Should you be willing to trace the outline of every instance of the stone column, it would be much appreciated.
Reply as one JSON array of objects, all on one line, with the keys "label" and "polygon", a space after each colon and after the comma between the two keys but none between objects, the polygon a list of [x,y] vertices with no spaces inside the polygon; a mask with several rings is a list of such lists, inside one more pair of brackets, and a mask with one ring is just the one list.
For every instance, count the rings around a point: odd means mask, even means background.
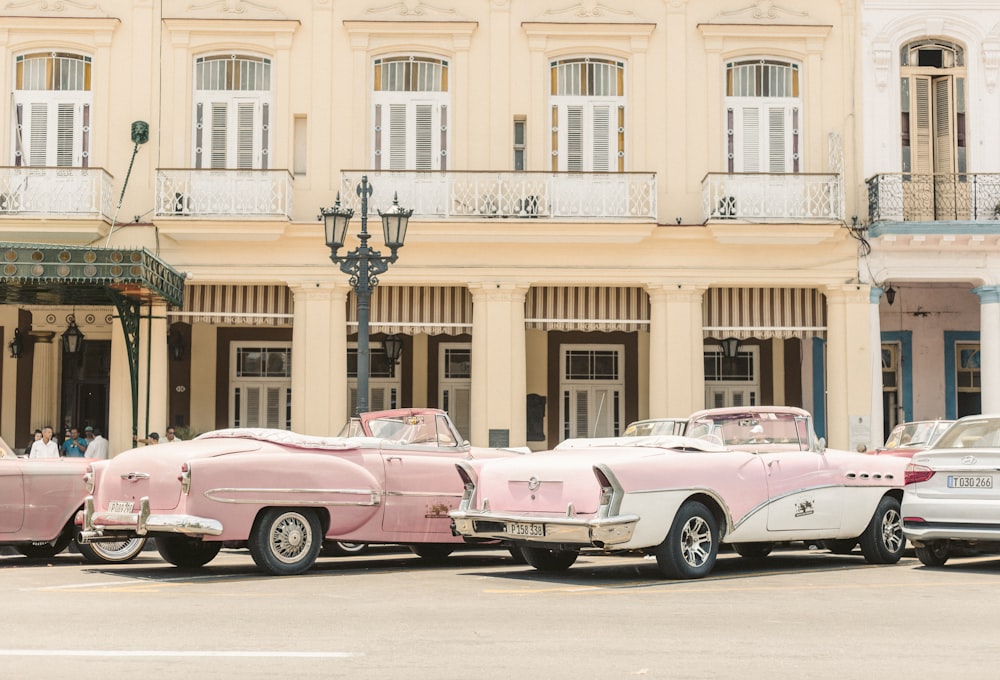
[{"label": "stone column", "polygon": [[33,363],[31,405],[31,413],[30,417],[32,430],[49,425],[57,428],[61,425],[57,422],[58,382],[58,366],[57,353],[59,343],[53,331],[37,331],[30,334],[33,347]]},{"label": "stone column", "polygon": [[293,295],[294,309],[292,344],[292,431],[324,436],[336,435],[349,417],[347,382],[347,298],[350,287],[345,283],[296,282],[287,284]]},{"label": "stone column", "polygon": [[885,440],[886,434],[883,428],[884,415],[883,408],[882,364],[881,349],[881,334],[879,306],[884,291],[881,287],[872,286],[870,290],[869,320],[870,328],[872,381],[871,436],[870,448],[874,448],[882,444]]},{"label": "stone column", "polygon": [[473,298],[471,430],[469,434],[471,443],[477,446],[489,446],[491,432],[501,440],[506,433],[506,446],[526,446],[526,396],[525,299],[529,286],[524,284],[500,283],[484,283],[469,285]]},{"label": "stone column", "polygon": [[704,350],[702,308],[705,288],[684,284],[657,284],[646,286],[651,301],[650,347],[650,382],[649,417],[684,417],[704,407]]},{"label": "stone column", "polygon": [[824,289],[827,305],[827,441],[831,447],[856,451],[860,447],[867,449],[871,443],[872,384],[876,379],[872,372],[870,322],[870,286],[866,284],[829,285]]},{"label": "stone column", "polygon": [[980,351],[981,413],[1000,413],[1000,286],[981,286],[972,290],[980,299]]}]

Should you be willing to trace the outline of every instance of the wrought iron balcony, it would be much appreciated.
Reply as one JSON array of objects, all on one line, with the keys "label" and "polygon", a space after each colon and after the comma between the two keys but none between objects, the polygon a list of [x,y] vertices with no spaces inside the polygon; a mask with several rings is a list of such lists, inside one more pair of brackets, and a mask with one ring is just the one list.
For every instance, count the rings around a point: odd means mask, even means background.
[{"label": "wrought iron balcony", "polygon": [[876,175],[867,180],[869,204],[869,217],[872,222],[887,221],[917,222],[942,221],[1000,221],[1000,174],[972,173],[950,173],[918,174],[889,173]]},{"label": "wrought iron balcony", "polygon": [[11,215],[26,217],[101,219],[110,223],[112,216],[113,199],[112,176],[101,168],[33,167],[18,166],[14,167],[0,167],[0,216]]},{"label": "wrought iron balcony", "polygon": [[430,218],[438,219],[467,220],[496,218],[629,219],[656,220],[656,175],[650,173],[462,172],[348,170],[341,173],[341,204],[358,210],[360,202],[354,191],[362,175],[367,175],[374,190],[369,202],[370,208],[384,210],[391,206],[394,194],[398,194],[399,204],[414,209],[414,220]]},{"label": "wrought iron balcony", "polygon": [[703,213],[706,220],[730,220],[787,222],[792,221],[841,221],[843,217],[843,191],[841,178],[838,174],[790,173],[709,173],[704,177],[702,189]]},{"label": "wrought iron balcony", "polygon": [[156,169],[155,216],[160,217],[197,218],[211,219],[248,218],[292,219],[293,178],[287,170]]}]

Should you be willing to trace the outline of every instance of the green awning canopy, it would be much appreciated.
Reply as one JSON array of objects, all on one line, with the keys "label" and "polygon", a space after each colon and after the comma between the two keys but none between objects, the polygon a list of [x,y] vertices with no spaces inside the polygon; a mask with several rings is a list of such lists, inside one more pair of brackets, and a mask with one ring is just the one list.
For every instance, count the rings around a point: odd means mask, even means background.
[{"label": "green awning canopy", "polygon": [[135,304],[145,304],[162,301],[179,307],[183,305],[184,276],[143,248],[112,248],[0,242],[0,304],[41,305],[108,305],[120,296]]}]

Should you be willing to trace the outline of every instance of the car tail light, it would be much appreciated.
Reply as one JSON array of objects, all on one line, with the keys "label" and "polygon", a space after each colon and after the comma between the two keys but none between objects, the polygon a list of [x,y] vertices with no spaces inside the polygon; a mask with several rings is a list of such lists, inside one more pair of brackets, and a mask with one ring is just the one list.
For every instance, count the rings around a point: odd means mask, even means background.
[{"label": "car tail light", "polygon": [[456,468],[463,484],[463,495],[460,504],[460,509],[470,509],[476,490],[475,471],[464,463],[457,463]]},{"label": "car tail light", "polygon": [[190,492],[191,478],[191,471],[188,463],[186,462],[181,465],[181,471],[178,477],[183,493],[187,494]]},{"label": "car tail light", "polygon": [[936,472],[927,466],[910,463],[904,471],[904,484],[907,485],[923,482],[929,480]]},{"label": "car tail light", "polygon": [[609,515],[612,502],[614,498],[614,494],[615,488],[605,472],[599,467],[594,467],[594,473],[601,487],[599,501],[598,516],[604,517]]},{"label": "car tail light", "polygon": [[94,481],[93,467],[88,464],[86,468],[83,477],[84,484],[88,494],[93,494],[95,486]]}]

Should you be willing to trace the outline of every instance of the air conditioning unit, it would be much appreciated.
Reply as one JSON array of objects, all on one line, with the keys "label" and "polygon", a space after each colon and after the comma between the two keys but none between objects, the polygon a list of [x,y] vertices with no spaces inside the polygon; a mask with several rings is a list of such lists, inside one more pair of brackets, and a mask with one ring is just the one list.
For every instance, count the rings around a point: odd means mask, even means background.
[{"label": "air conditioning unit", "polygon": [[722,219],[735,219],[737,216],[737,202],[735,196],[724,196],[719,200],[718,217]]}]

